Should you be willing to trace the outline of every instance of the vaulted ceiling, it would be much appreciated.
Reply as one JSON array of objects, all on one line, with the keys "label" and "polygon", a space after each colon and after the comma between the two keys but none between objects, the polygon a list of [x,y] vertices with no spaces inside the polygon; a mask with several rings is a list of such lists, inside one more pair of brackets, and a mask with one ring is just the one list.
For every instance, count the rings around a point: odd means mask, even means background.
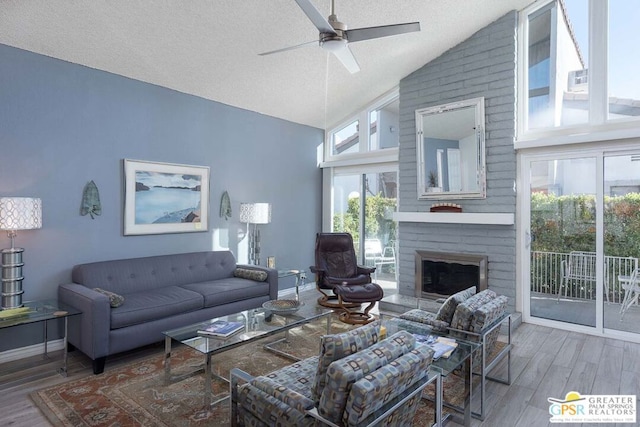
[{"label": "vaulted ceiling", "polygon": [[[146,82],[275,117],[320,128],[330,127],[374,99],[398,85],[401,79],[511,10],[520,10],[532,0],[335,0],[336,13],[340,21],[354,28],[419,21],[423,30],[419,32],[349,44],[362,70],[351,75],[335,57],[316,45],[265,56],[257,54],[318,39],[318,31],[293,0],[0,0],[0,43]],[[330,0],[311,0],[324,17],[329,16]]]}]

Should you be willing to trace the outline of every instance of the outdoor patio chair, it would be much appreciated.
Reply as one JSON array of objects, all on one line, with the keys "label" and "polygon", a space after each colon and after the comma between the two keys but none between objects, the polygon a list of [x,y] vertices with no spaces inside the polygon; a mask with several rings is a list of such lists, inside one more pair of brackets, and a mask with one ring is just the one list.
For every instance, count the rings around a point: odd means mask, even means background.
[{"label": "outdoor patio chair", "polygon": [[377,279],[378,270],[382,268],[383,265],[392,265],[395,270],[396,261],[395,248],[391,246],[382,247],[382,242],[378,239],[367,239],[365,242],[365,262],[367,265],[371,265],[376,268],[374,275],[374,279]]},{"label": "outdoor patio chair", "polygon": [[633,305],[638,305],[638,299],[640,295],[640,274],[637,267],[630,276],[623,276],[625,275],[618,276],[618,280],[624,292],[623,300],[621,304],[620,315],[620,321],[622,321],[627,310]]},{"label": "outdoor patio chair", "polygon": [[[561,261],[561,278],[557,295],[557,303],[559,301],[562,290],[564,287],[564,298],[568,296],[569,283],[572,281],[577,281],[584,295],[580,295],[585,298],[591,297],[591,293],[595,289],[596,275],[596,252],[572,251],[569,255],[568,259]],[[609,301],[608,284],[605,280],[605,296],[608,303]]]}]

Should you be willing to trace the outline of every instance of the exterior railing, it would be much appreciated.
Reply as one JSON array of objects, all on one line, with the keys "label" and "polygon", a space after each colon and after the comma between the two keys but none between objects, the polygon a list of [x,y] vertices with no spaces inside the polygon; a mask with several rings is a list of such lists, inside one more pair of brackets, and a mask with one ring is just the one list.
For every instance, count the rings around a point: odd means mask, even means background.
[{"label": "exterior railing", "polygon": [[[562,297],[582,299],[595,299],[595,276],[592,280],[586,279],[568,279],[562,288],[563,280],[562,274],[563,270],[562,264],[569,262],[570,253],[531,251],[531,292],[546,294],[557,296],[560,291]],[[629,276],[638,266],[638,258],[626,257],[604,256],[604,277],[605,301],[613,303],[621,303],[625,293],[618,280],[618,276]]]}]

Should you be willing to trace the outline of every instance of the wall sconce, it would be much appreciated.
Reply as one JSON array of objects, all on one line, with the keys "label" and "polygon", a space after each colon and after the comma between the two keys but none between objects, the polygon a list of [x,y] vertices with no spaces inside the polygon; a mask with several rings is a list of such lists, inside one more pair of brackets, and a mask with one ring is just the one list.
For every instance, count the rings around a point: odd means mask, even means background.
[{"label": "wall sconce", "polygon": [[[240,222],[247,223],[247,233],[249,237],[249,264],[258,265],[260,264],[260,232],[257,226],[259,224],[267,224],[271,222],[271,205],[268,203],[241,203],[239,217]],[[252,223],[253,225],[253,229],[249,228]]]},{"label": "wall sconce", "polygon": [[18,230],[38,229],[42,227],[42,206],[41,199],[37,198],[13,197],[1,197],[0,202],[0,230],[6,230],[11,242],[11,248],[1,250],[2,270],[2,284],[1,303],[2,309],[8,309],[22,307],[22,284],[23,279],[22,270],[23,265],[22,256],[24,249],[14,247],[14,241]]}]

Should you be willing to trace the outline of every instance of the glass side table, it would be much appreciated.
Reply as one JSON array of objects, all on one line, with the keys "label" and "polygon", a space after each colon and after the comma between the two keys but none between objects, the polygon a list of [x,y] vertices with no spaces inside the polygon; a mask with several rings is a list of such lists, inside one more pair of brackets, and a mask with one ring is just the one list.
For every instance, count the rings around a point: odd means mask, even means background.
[{"label": "glass side table", "polygon": [[[443,417],[443,420],[450,416],[457,422],[467,427],[471,426],[471,399],[473,395],[472,383],[473,375],[473,356],[476,351],[481,351],[481,347],[480,343],[456,338],[457,347],[448,358],[441,357],[433,361],[431,366],[439,371],[443,377],[447,377],[455,371],[461,370],[464,381],[464,397],[462,406],[453,405],[443,400],[442,404],[447,407],[454,410],[462,415],[462,419],[455,419],[454,414],[449,414]],[[412,333],[418,333],[424,335],[443,335],[432,330],[430,326],[411,322],[403,321],[398,318],[393,317],[383,320],[383,324],[387,330],[387,337],[398,331],[405,330]],[[407,324],[412,324],[410,329]]]},{"label": "glass side table", "polygon": [[295,276],[296,278],[295,286],[296,300],[298,301],[300,300],[299,295],[299,290],[300,286],[304,284],[304,280],[306,279],[306,274],[305,270],[287,269],[278,269],[278,278],[282,278]]},{"label": "glass side table", "polygon": [[82,314],[79,310],[58,302],[54,299],[52,300],[28,301],[24,303],[23,307],[28,307],[30,311],[15,316],[4,318],[0,318],[0,329],[11,328],[28,324],[42,322],[43,326],[44,353],[43,358],[48,358],[48,320],[64,319],[63,350],[63,366],[57,371],[63,376],[67,377],[67,367],[68,351],[67,347],[68,321],[68,317]]}]

